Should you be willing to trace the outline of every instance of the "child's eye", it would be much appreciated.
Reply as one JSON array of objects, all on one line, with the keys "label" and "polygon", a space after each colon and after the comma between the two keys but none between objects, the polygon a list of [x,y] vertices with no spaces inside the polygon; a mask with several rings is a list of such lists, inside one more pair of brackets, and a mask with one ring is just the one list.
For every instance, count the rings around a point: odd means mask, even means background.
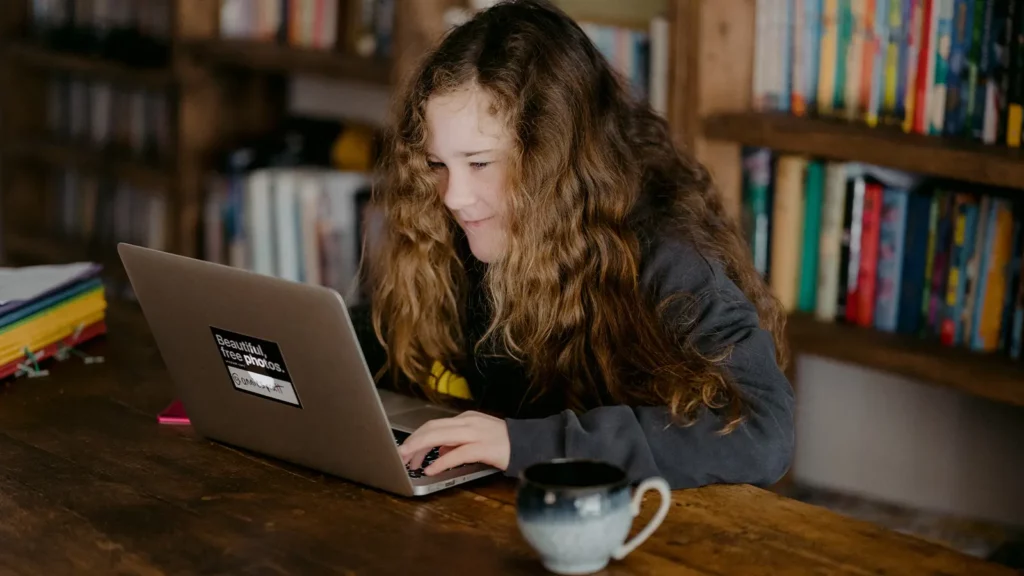
[{"label": "child's eye", "polygon": [[478,170],[483,168],[490,164],[490,162],[473,162],[471,163],[470,164],[471,168]]}]

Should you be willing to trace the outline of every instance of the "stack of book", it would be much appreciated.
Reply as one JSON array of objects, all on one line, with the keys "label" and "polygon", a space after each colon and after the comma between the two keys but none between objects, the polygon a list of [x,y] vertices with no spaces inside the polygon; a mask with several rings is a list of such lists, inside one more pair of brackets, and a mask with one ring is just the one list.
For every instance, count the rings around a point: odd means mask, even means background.
[{"label": "stack of book", "polygon": [[105,313],[107,305],[103,285],[99,277],[101,266],[87,262],[74,264],[15,268],[0,268],[0,379],[40,373],[39,362],[50,357],[62,358],[75,347],[106,332]]}]

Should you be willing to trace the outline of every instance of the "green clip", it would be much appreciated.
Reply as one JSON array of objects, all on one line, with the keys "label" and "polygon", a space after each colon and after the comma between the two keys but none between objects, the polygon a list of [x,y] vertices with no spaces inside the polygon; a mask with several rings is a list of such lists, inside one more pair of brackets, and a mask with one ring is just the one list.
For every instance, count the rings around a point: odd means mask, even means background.
[{"label": "green clip", "polygon": [[36,356],[26,347],[23,350],[25,355],[28,360],[32,362],[35,371],[39,371],[38,361]]}]

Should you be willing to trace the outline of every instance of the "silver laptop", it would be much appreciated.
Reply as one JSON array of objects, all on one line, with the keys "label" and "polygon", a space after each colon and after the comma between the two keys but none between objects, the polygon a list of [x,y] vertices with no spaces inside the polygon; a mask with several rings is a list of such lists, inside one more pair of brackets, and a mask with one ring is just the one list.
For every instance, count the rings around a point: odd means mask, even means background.
[{"label": "silver laptop", "polygon": [[180,398],[196,431],[207,438],[277,458],[400,495],[421,496],[498,472],[495,468],[479,464],[465,465],[431,477],[405,467],[396,448],[402,439],[430,419],[454,416],[457,411],[375,387],[342,297],[332,289],[280,279],[232,267],[122,243],[117,250]]}]

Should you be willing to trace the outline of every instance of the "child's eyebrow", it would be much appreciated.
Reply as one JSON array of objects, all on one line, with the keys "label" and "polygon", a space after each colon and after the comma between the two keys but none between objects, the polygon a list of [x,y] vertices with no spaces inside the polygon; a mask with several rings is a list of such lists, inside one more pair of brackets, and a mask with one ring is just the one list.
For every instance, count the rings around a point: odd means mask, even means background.
[{"label": "child's eyebrow", "polygon": [[472,151],[468,151],[460,152],[459,155],[466,157],[470,157],[479,155],[494,151],[491,149],[483,149],[485,150]]}]

